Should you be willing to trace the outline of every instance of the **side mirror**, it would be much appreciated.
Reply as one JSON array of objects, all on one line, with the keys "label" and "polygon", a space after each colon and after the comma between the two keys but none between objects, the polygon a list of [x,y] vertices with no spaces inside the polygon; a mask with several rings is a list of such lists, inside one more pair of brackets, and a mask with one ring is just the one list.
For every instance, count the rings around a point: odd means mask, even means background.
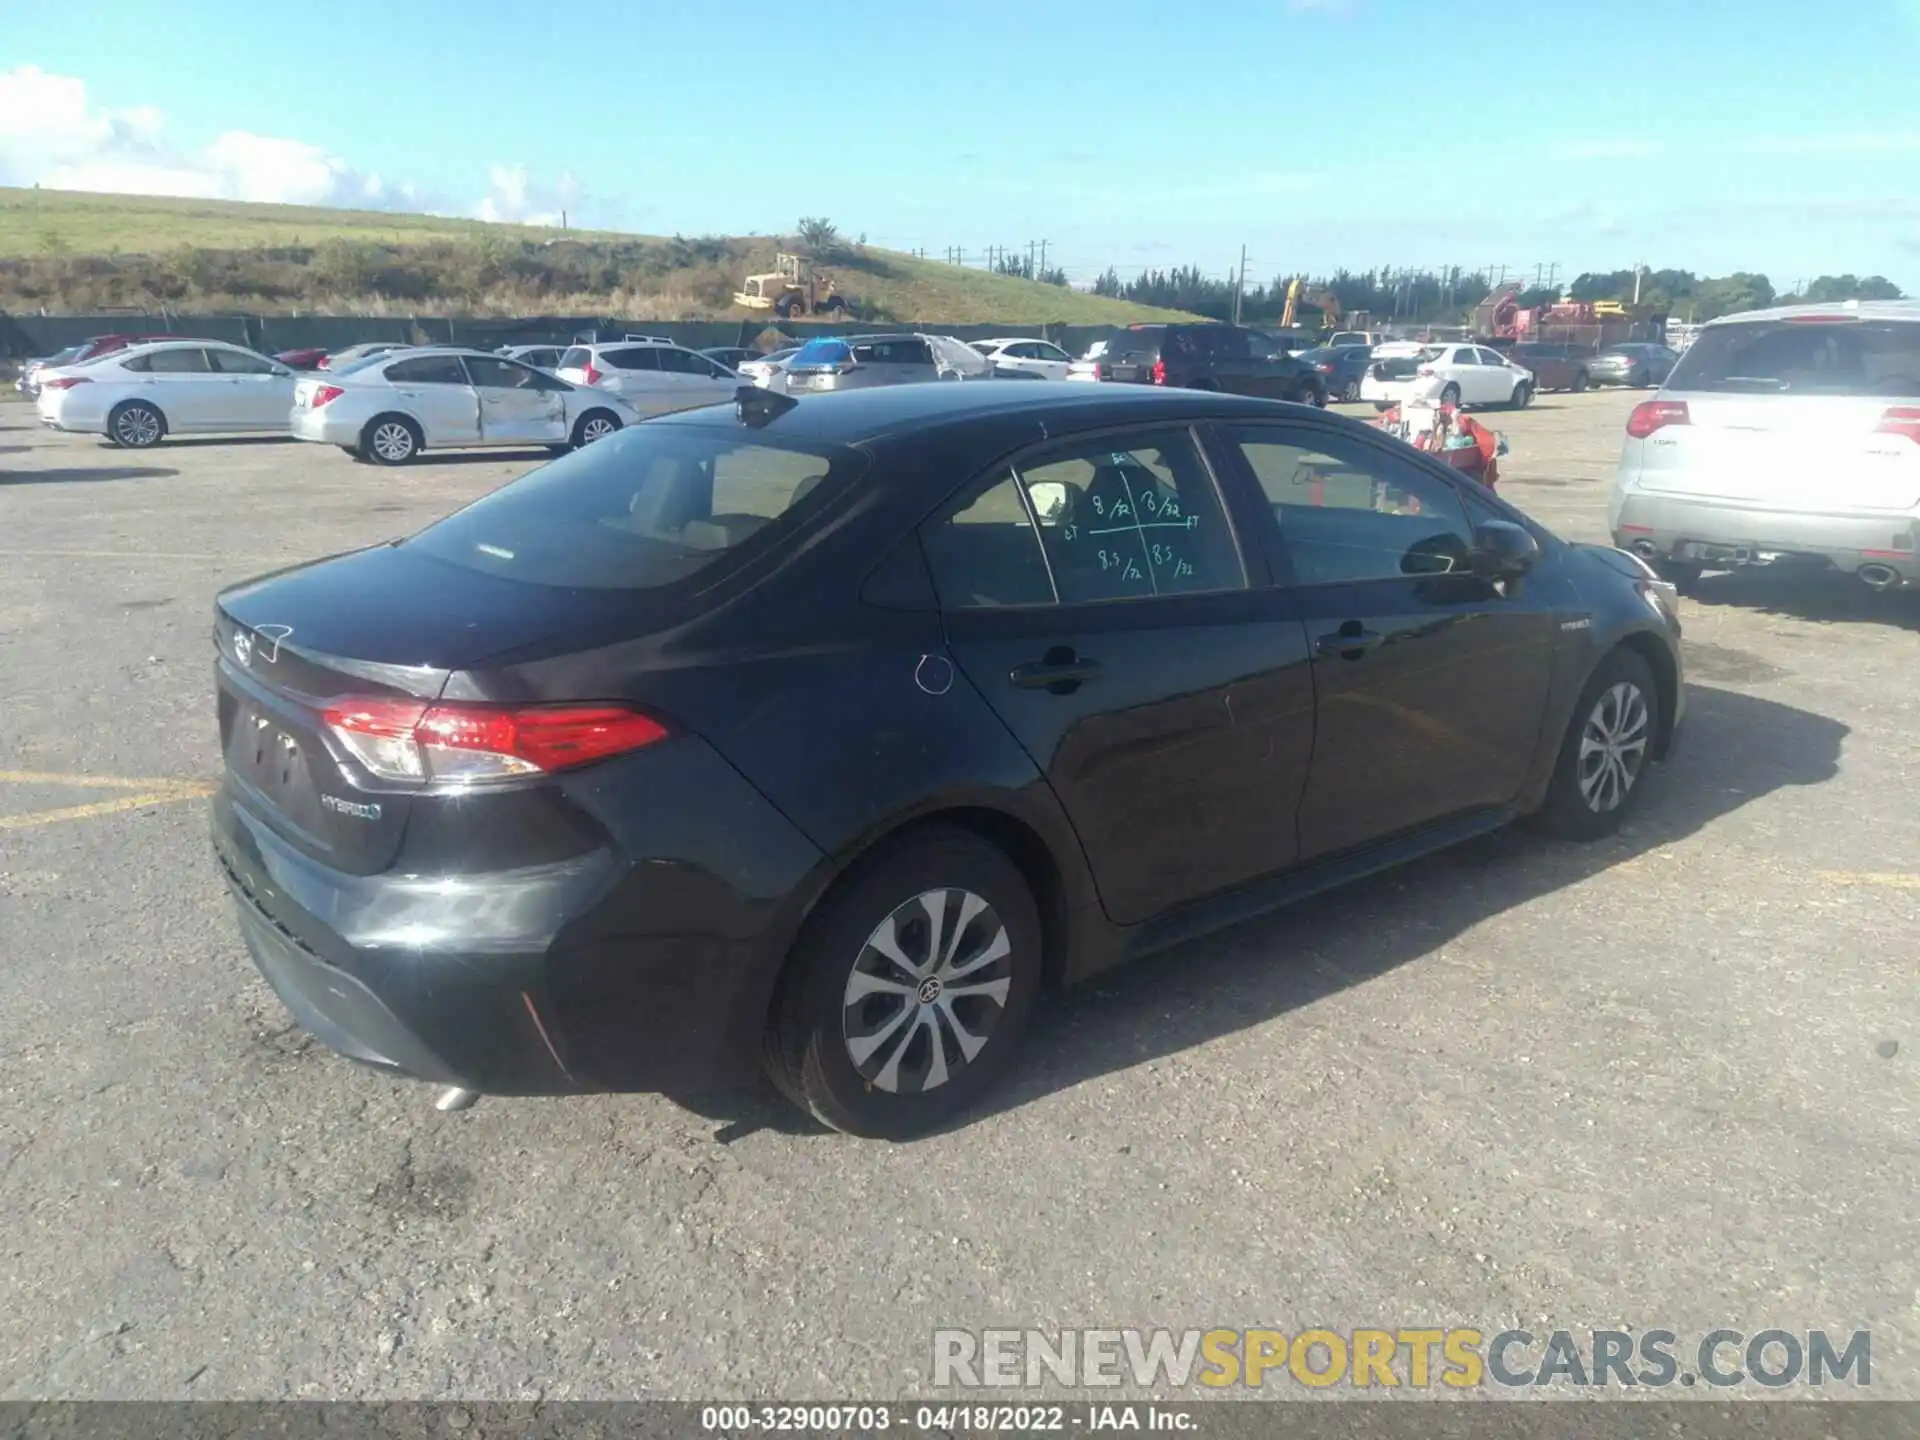
[{"label": "side mirror", "polygon": [[1044,525],[1056,524],[1065,513],[1067,502],[1067,490],[1064,483],[1047,481],[1033,483],[1028,488],[1029,496],[1038,519]]},{"label": "side mirror", "polygon": [[1474,531],[1474,550],[1469,563],[1473,572],[1485,578],[1498,580],[1523,575],[1537,562],[1541,553],[1539,545],[1532,534],[1522,526],[1509,521],[1494,520],[1483,523]]}]

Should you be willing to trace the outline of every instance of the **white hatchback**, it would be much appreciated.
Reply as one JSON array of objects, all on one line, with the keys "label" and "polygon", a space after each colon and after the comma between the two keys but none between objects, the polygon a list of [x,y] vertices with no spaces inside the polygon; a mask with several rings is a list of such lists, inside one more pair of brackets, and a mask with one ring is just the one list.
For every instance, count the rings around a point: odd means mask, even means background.
[{"label": "white hatchback", "polygon": [[1360,398],[1382,408],[1410,401],[1432,401],[1444,404],[1476,406],[1507,405],[1522,407],[1531,402],[1535,388],[1534,375],[1491,348],[1468,344],[1434,344],[1411,355],[1372,359],[1362,380]]},{"label": "white hatchback", "polygon": [[251,350],[218,342],[153,342],[116,351],[83,364],[40,371],[36,403],[41,422],[58,430],[104,435],[111,444],[134,449],[150,448],[170,434],[284,432],[296,381],[293,370]]},{"label": "white hatchback", "polygon": [[561,356],[556,375],[574,384],[593,387],[617,395],[645,417],[730,401],[746,381],[738,373],[701,354],[666,340],[635,340],[572,346]]}]

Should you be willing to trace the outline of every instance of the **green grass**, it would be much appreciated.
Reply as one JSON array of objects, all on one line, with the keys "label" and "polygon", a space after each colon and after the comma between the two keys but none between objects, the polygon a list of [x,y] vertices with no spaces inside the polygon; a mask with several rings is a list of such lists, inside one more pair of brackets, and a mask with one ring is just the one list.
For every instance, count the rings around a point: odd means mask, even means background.
[{"label": "green grass", "polygon": [[[511,239],[552,239],[553,230],[428,215],[178,198],[0,187],[0,259],[62,253],[101,255],[153,253],[188,247],[232,249],[311,245],[332,239],[352,239],[384,244],[470,239],[489,232]],[[573,239],[608,238],[596,232],[568,232]]]},{"label": "green grass", "polygon": [[[394,251],[401,262],[418,247],[441,247],[450,266],[478,251],[527,251],[559,237],[551,229],[415,214],[0,187],[0,271],[14,271],[13,283],[0,291],[0,305],[84,311],[103,303],[136,304],[163,300],[177,310],[235,306],[272,312],[295,308],[382,313],[389,301],[297,280],[306,263],[285,252],[348,244]],[[857,254],[831,268],[862,313],[896,323],[1096,325],[1191,318],[1169,311],[863,246]],[[646,262],[643,273],[597,291],[435,285],[432,296],[410,302],[419,313],[522,314],[544,303],[555,311],[619,314],[635,319],[749,318],[753,313],[724,303],[749,270],[771,268],[772,239],[732,240],[718,259],[677,269]],[[630,267],[637,247],[662,253],[667,243],[658,237],[569,230],[564,238]],[[161,268],[174,275],[220,272],[222,289],[156,292],[152,276]],[[222,252],[250,263],[209,267],[188,263],[192,251]],[[233,275],[274,275],[271,290],[234,289]],[[301,293],[288,294],[289,268]],[[167,256],[165,267],[142,260]]]}]

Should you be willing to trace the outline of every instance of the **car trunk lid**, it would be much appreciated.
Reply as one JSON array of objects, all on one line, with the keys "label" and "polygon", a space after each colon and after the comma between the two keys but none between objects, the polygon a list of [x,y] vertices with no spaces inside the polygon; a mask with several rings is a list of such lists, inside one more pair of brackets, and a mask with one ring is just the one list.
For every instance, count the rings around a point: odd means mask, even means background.
[{"label": "car trunk lid", "polygon": [[614,600],[610,592],[583,607],[581,592],[545,590],[458,567],[396,545],[382,545],[250,581],[222,594],[216,602],[217,709],[227,781],[236,801],[295,847],[342,872],[375,874],[391,864],[404,835],[414,792],[372,779],[329,729],[325,712],[345,697],[431,702],[441,697],[451,677],[495,654],[531,645],[565,627],[593,624],[595,610]]}]

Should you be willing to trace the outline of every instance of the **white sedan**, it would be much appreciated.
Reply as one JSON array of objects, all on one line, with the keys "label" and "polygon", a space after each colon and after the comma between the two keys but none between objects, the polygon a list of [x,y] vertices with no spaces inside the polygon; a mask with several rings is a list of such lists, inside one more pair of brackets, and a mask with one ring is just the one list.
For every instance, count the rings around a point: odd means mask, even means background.
[{"label": "white sedan", "polygon": [[390,466],[405,463],[427,449],[544,445],[556,449],[583,446],[642,419],[638,411],[619,396],[578,385],[500,355],[453,347],[434,347],[375,357],[345,371],[301,377],[293,394],[291,416],[281,418],[297,439],[336,445],[356,458]]},{"label": "white sedan", "polygon": [[130,347],[79,365],[42,370],[36,405],[43,423],[58,430],[104,435],[112,444],[135,449],[151,448],[169,434],[284,432],[296,381],[293,370],[253,351],[215,341],[155,342]]},{"label": "white sedan", "polygon": [[1049,380],[1065,380],[1073,358],[1067,352],[1049,342],[1028,337],[1006,337],[971,342],[973,348],[992,362],[997,369],[1027,372]]},{"label": "white sedan", "polygon": [[1436,344],[1423,348],[1413,355],[1380,358],[1377,351],[1362,380],[1360,398],[1381,409],[1410,401],[1430,401],[1446,404],[1477,406],[1506,405],[1522,407],[1531,402],[1535,387],[1534,375],[1490,348],[1467,344]]}]

